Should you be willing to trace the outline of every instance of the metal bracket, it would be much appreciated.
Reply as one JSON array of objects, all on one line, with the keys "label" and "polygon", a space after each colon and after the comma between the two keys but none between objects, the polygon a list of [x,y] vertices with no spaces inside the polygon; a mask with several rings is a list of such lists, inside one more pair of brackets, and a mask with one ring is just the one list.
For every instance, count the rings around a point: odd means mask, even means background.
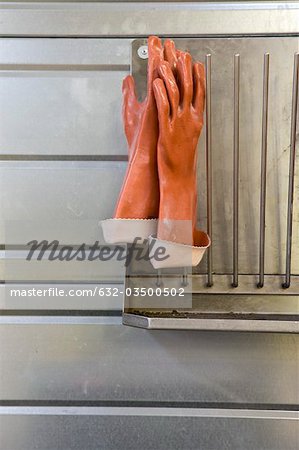
[{"label": "metal bracket", "polygon": [[[127,295],[131,288],[153,289],[157,287],[177,288],[183,285],[189,304],[180,304],[178,298],[126,295],[124,307],[123,324],[148,328],[298,332],[299,294],[299,215],[295,213],[299,198],[299,191],[295,180],[296,144],[296,131],[298,104],[298,37],[202,38],[176,39],[178,48],[190,51],[195,60],[206,61],[206,125],[200,145],[205,147],[205,151],[201,147],[200,156],[199,179],[204,181],[199,187],[199,197],[201,228],[208,229],[213,244],[207,256],[197,269],[187,275],[183,267],[180,273],[141,273],[130,267],[126,279]],[[147,40],[139,39],[132,42],[132,73],[135,78],[139,99],[143,100],[146,93],[147,53]],[[275,83],[278,78],[283,85],[278,105],[275,95]],[[214,306],[220,302],[221,310]]]}]

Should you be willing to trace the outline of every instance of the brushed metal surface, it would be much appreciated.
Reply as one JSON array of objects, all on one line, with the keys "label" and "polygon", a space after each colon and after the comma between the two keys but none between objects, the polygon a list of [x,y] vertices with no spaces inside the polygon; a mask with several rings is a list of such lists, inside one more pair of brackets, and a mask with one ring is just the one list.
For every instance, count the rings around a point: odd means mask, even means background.
[{"label": "brushed metal surface", "polygon": [[[79,41],[77,56],[70,57],[77,53],[74,44],[67,42],[63,44],[54,40],[54,44],[47,42],[43,58],[33,57],[31,52],[40,51],[40,46],[27,45],[25,41],[22,46],[10,42],[11,52],[16,58],[5,56],[10,49],[3,45],[5,53],[2,59],[18,61],[14,63],[0,63],[0,86],[1,120],[0,154],[17,155],[75,155],[91,155],[95,156],[108,155],[127,155],[127,148],[122,126],[121,113],[122,96],[121,92],[122,80],[129,73],[128,66],[119,65],[113,66],[113,58],[109,58],[109,46],[104,47],[98,40],[88,48]],[[112,43],[110,43],[110,53],[118,51],[117,45],[112,51]],[[21,58],[19,54],[22,48],[27,58]],[[118,59],[123,63],[123,54]],[[49,49],[49,60],[45,58]],[[58,56],[54,58],[55,50]],[[82,55],[86,49],[86,56]]]},{"label": "brushed metal surface", "polygon": [[94,69],[103,70],[111,70],[118,68],[121,70],[129,70],[130,66],[130,47],[131,39],[83,39],[79,38],[73,39],[58,39],[37,38],[33,39],[23,36],[21,39],[17,38],[10,38],[0,39],[0,69],[13,70],[29,70],[35,67],[43,71],[54,66],[54,68],[67,69],[69,67],[73,70],[76,65],[80,71],[80,65],[86,70],[86,66]]},{"label": "brushed metal surface", "polygon": [[115,256],[106,261],[97,259],[89,261],[87,252],[87,257],[84,261],[71,260],[73,261],[59,260],[50,261],[46,258],[42,260],[33,259],[27,262],[26,258],[29,251],[0,251],[0,279],[9,282],[41,282],[47,283],[54,282],[83,282],[110,283],[110,286],[116,283],[122,283],[125,275],[125,269],[123,261],[119,261]]},{"label": "brushed metal surface", "polygon": [[4,400],[31,401],[74,400],[125,400],[174,401],[275,404],[297,404],[299,399],[297,386],[298,370],[298,349],[299,339],[298,335],[248,333],[171,331],[161,330],[150,331],[118,325],[59,325],[9,324],[0,326],[1,358],[0,398]]},{"label": "brushed metal surface", "polygon": [[[210,448],[236,450],[294,450],[298,442],[298,424],[294,419],[296,413],[288,411],[239,411],[230,407],[230,403],[256,403],[260,405],[288,406],[298,402],[298,336],[270,334],[174,331],[148,331],[120,326],[120,317],[32,316],[3,316],[7,323],[0,326],[0,395],[3,400],[14,400],[16,407],[1,407],[0,445],[6,450],[127,449],[161,450]],[[16,4],[0,4],[1,33],[20,37],[1,41],[0,61],[5,86],[2,116],[7,122],[1,133],[3,145],[0,152],[13,158],[21,156],[60,158],[65,155],[74,159],[90,155],[97,158],[125,156],[126,150],[120,122],[120,80],[128,72],[130,39],[118,40],[114,36],[144,36],[154,32],[163,35],[243,33],[298,33],[298,3],[274,2],[206,4],[136,3],[54,3]],[[59,236],[67,242],[98,237],[98,214],[110,216],[126,166],[110,172],[111,165],[43,162],[4,163],[0,176],[4,178],[7,195],[3,199],[6,224],[20,221],[24,226],[23,238],[39,233],[38,221],[49,236]],[[184,408],[151,409],[146,411],[142,407],[94,409],[90,406],[69,409],[68,401],[139,401],[208,402],[225,403],[227,408],[201,411]],[[62,309],[111,309],[106,297],[97,303],[86,297],[84,306],[79,298],[59,300],[45,298],[39,303],[31,298],[25,308],[58,311]],[[62,280],[71,273],[71,279],[81,280],[80,267],[67,271],[61,268],[27,271],[18,262],[15,273],[23,279],[47,276]],[[202,308],[221,310],[236,302],[244,311],[252,301],[243,296],[224,297],[201,295]],[[289,310],[296,310],[298,299],[270,296],[277,311],[281,311],[283,301],[287,302]],[[7,302],[0,287],[0,304],[6,309],[25,309],[21,301]],[[36,399],[42,404],[62,402],[60,407],[21,407],[23,400],[33,404]],[[76,39],[24,39],[28,36],[76,36]],[[280,158],[284,163],[289,143],[282,137],[276,146],[285,150]],[[276,86],[277,102],[287,92],[278,80]],[[231,214],[220,201],[219,222]],[[275,191],[271,207],[278,214],[281,209]],[[230,267],[223,254],[216,257],[218,266]],[[78,39],[78,36],[110,36],[114,39]],[[205,203],[201,196],[201,224],[205,225]],[[278,111],[278,120],[288,119],[288,111]],[[93,280],[99,282],[96,264],[91,271]],[[100,91],[108,106],[104,108],[97,96]],[[274,241],[275,253],[277,237],[271,228],[269,234]],[[13,237],[9,232],[10,244],[20,244]],[[10,109],[8,94],[15,100]],[[278,173],[270,165],[274,180]],[[23,117],[15,110],[18,103]],[[256,308],[261,307],[255,296]],[[279,259],[279,271],[284,262]],[[35,223],[30,231],[30,220]],[[37,100],[46,92],[42,101]]]},{"label": "brushed metal surface", "polygon": [[297,2],[259,2],[179,3],[166,2],[156,3],[139,2],[135,3],[128,2],[98,3],[51,3],[15,4],[7,2],[1,4],[1,35],[8,36],[101,36],[146,36],[150,34],[167,35],[191,35],[230,34],[293,33],[298,32],[299,10]]},{"label": "brushed metal surface", "polygon": [[164,406],[142,406],[145,402],[140,402],[140,406],[122,406],[120,401],[119,406],[37,406],[0,406],[0,415],[6,416],[16,414],[30,416],[37,415],[50,416],[58,414],[62,416],[82,416],[86,415],[103,416],[128,416],[161,417],[165,416],[174,417],[179,417],[183,414],[186,417],[238,418],[255,419],[267,419],[271,420],[275,419],[288,420],[298,420],[298,412],[295,408],[285,409],[284,410],[276,408],[272,409],[266,409],[262,407],[256,409],[251,407],[248,409],[236,408],[196,407]]},{"label": "brushed metal surface", "polygon": [[[32,239],[59,239],[61,243],[78,244],[84,242],[93,242],[102,238],[101,230],[98,224],[99,220],[112,217],[114,206],[118,196],[126,168],[126,162],[73,161],[0,161],[0,208],[1,212],[0,229],[0,243],[24,245]],[[11,222],[15,222],[14,229]]]},{"label": "brushed metal surface", "polygon": [[0,324],[4,325],[21,325],[25,324],[36,325],[121,325],[123,319],[119,316],[121,311],[111,311],[110,309],[108,316],[102,311],[98,311],[99,314],[94,313],[89,311],[89,315],[84,315],[83,311],[80,315],[75,311],[70,311],[66,314],[58,315],[54,313],[53,316],[48,310],[46,314],[36,315],[36,311],[28,311],[28,315],[23,315],[27,313],[18,314],[19,311],[10,312],[13,315],[0,315]]},{"label": "brushed metal surface", "polygon": [[198,317],[194,318],[183,318],[171,317],[167,318],[142,316],[135,314],[125,313],[123,316],[123,324],[140,328],[150,329],[171,330],[201,330],[206,331],[210,330],[219,331],[232,331],[255,332],[299,333],[299,321],[290,319],[286,320],[275,320],[268,316],[267,320],[261,319],[254,320],[248,317],[238,319],[234,319],[213,317],[213,313],[210,318],[202,318]]},{"label": "brushed metal surface", "polygon": [[253,419],[202,417],[192,416],[184,417],[186,411],[182,410],[180,416],[172,417],[171,412],[158,416],[140,416],[137,408],[132,408],[132,415],[128,416],[118,415],[99,415],[79,415],[69,416],[61,415],[43,416],[29,415],[1,416],[1,440],[4,449],[17,450],[31,450],[35,448],[42,450],[80,450],[88,448],[90,450],[188,450],[210,449],[217,450],[270,450],[293,450],[297,448],[298,438],[298,422],[291,420],[271,420]]}]

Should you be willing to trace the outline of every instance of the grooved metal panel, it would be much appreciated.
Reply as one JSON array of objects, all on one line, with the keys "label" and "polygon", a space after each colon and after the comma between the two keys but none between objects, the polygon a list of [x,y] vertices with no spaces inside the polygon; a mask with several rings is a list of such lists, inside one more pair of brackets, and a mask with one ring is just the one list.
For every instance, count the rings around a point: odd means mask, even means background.
[{"label": "grooved metal panel", "polygon": [[[1,161],[0,166],[0,208],[1,212],[0,231],[0,242],[5,243],[5,235],[15,237],[7,240],[11,243],[25,245],[24,236],[37,239],[59,239],[68,235],[68,243],[80,243],[88,241],[93,242],[101,236],[98,221],[112,216],[126,168],[126,162],[121,162],[37,161]],[[10,228],[10,221],[16,221],[15,235]],[[23,227],[27,227],[28,233],[22,232]],[[48,234],[53,226],[56,230],[56,237],[53,230]],[[21,240],[17,243],[18,233]],[[45,230],[43,238],[41,230]],[[82,222],[81,226],[75,222]],[[30,222],[32,227],[30,235]]]},{"label": "grooved metal panel", "polygon": [[[6,406],[0,407],[0,447],[6,450],[80,450],[84,449],[193,450],[294,450],[298,442],[298,423],[294,406],[298,399],[298,335],[165,331],[148,331],[123,327],[117,311],[123,302],[120,295],[110,303],[108,297],[72,297],[8,298],[4,291],[11,287],[1,285],[0,290],[0,307],[6,311],[0,322],[0,397]],[[126,168],[126,146],[121,123],[121,80],[129,72],[131,37],[143,38],[151,33],[175,37],[233,34],[291,34],[299,31],[298,2],[209,3],[89,2],[9,2],[0,4],[0,34],[17,37],[0,40],[0,68],[2,75],[0,159],[7,159],[0,163],[0,205],[1,215],[0,242],[17,247],[34,238],[58,239],[69,244],[102,240],[98,219],[111,216]],[[65,277],[73,280],[74,289],[98,286],[101,275],[100,265],[96,263],[84,268],[78,264],[66,266],[32,263],[30,270],[19,257],[21,250],[6,250],[0,264],[0,277],[10,275],[25,282],[14,287],[29,287],[28,279],[48,280],[50,286],[65,287]],[[202,297],[206,309],[222,310],[224,297]],[[200,192],[201,227],[205,227],[204,189]],[[234,301],[246,308],[247,298],[236,296],[228,302],[234,310]],[[298,306],[295,300],[288,303],[292,311]],[[78,283],[83,279],[92,279],[92,284]],[[282,304],[276,304],[277,311],[281,312]],[[144,402],[150,402],[152,407],[145,407]],[[214,404],[209,410],[206,402]]]},{"label": "grooved metal panel", "polygon": [[290,420],[266,420],[201,417],[184,417],[187,411],[181,410],[181,415],[172,418],[170,411],[158,416],[151,415],[149,411],[147,416],[139,416],[138,411],[134,408],[131,416],[109,415],[109,407],[106,414],[95,415],[91,413],[87,416],[76,415],[66,416],[61,415],[39,416],[33,414],[9,416],[1,416],[1,430],[3,447],[7,450],[31,450],[35,448],[39,450],[80,450],[84,449],[95,450],[180,450],[270,450],[296,450],[298,441],[298,422]]},{"label": "grooved metal panel", "polygon": [[130,66],[130,47],[131,39],[79,39],[81,38],[73,39],[49,39],[45,38],[41,39],[36,38],[34,39],[22,37],[22,39],[14,38],[10,38],[0,39],[0,68],[3,70],[28,70],[39,69],[43,70],[50,69],[68,69],[73,70],[78,66],[84,70],[88,68],[95,70],[129,70]]},{"label": "grooved metal panel", "polygon": [[[83,57],[78,65],[70,66],[67,62],[56,67],[49,62],[44,68],[41,64],[31,68],[29,63],[9,70],[2,69],[0,73],[1,127],[0,150],[1,154],[17,155],[21,154],[38,155],[92,155],[96,156],[105,155],[127,155],[127,150],[121,120],[121,91],[122,79],[127,75],[126,71],[117,69],[113,71],[107,66],[108,70],[103,70],[94,63],[84,67]],[[62,52],[61,56],[68,50],[64,48],[60,49],[57,42],[57,53]],[[94,51],[95,57],[97,49],[95,45]]]},{"label": "grooved metal panel", "polygon": [[31,259],[30,261],[26,260],[28,253],[27,251],[2,251],[0,254],[0,279],[8,282],[15,281],[30,281],[59,282],[67,281],[108,283],[123,282],[125,274],[125,269],[124,262],[117,259],[117,257],[112,255],[111,259],[107,260],[100,260],[99,258],[92,260],[87,260],[90,253],[86,253],[85,259],[81,261],[75,259],[70,261],[64,260],[49,260],[46,255],[43,260]]},{"label": "grooved metal panel", "polygon": [[8,36],[20,35],[39,36],[124,36],[145,36],[150,34],[167,35],[244,34],[277,33],[293,33],[298,32],[299,10],[297,2],[273,2],[211,3],[207,2],[183,4],[170,2],[154,3],[140,2],[136,3],[126,2],[104,3],[46,3],[20,4],[2,3],[0,12],[1,34]]},{"label": "grooved metal panel", "polygon": [[298,336],[244,333],[225,333],[170,331],[150,331],[123,327],[119,325],[55,325],[55,316],[52,325],[25,324],[0,326],[1,361],[0,398],[12,400],[86,400],[103,400],[199,402],[278,404],[296,404],[299,400],[296,382],[298,375]]}]

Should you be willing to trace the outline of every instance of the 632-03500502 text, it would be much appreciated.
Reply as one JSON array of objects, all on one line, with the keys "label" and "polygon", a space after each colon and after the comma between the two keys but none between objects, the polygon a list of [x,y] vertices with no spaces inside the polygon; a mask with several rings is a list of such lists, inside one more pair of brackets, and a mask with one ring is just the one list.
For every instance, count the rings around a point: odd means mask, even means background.
[{"label": "632-03500502 text", "polygon": [[164,288],[157,287],[153,288],[137,287],[129,287],[123,288],[104,286],[96,286],[92,288],[70,288],[66,289],[59,287],[51,287],[43,289],[33,287],[29,288],[23,288],[19,289],[13,288],[9,288],[9,293],[11,297],[58,297],[68,297],[66,296],[74,297],[78,296],[82,297],[86,296],[93,297],[99,296],[116,297],[122,295],[140,297],[150,296],[148,297],[156,296],[177,297],[175,296],[184,297],[184,288],[172,288],[162,287]]}]

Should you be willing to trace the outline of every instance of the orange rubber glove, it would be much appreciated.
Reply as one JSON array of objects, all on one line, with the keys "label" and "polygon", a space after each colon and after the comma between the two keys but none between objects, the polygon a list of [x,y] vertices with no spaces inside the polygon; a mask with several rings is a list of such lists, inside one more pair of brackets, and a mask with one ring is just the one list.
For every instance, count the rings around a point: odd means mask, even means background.
[{"label": "orange rubber glove", "polygon": [[197,144],[203,124],[203,117],[205,98],[205,85],[204,66],[200,63],[195,63],[192,67],[192,60],[189,53],[181,52],[176,52],[177,57],[173,57],[172,64],[165,61],[159,64],[159,77],[153,81],[155,99],[157,104],[159,123],[158,158],[158,166],[160,190],[160,197],[158,239],[190,245],[207,245],[207,239],[206,234],[196,229],[197,184],[196,179],[197,153]]},{"label": "orange rubber glove", "polygon": [[160,39],[152,35],[148,40],[148,63],[147,96],[143,102],[139,103],[136,96],[134,78],[130,75],[123,80],[123,119],[125,132],[128,144],[129,162],[124,182],[115,211],[114,218],[144,219],[157,218],[159,209],[159,185],[157,167],[157,155],[158,125],[157,110],[153,90],[153,81],[158,75],[158,66],[163,60],[163,48]]}]

